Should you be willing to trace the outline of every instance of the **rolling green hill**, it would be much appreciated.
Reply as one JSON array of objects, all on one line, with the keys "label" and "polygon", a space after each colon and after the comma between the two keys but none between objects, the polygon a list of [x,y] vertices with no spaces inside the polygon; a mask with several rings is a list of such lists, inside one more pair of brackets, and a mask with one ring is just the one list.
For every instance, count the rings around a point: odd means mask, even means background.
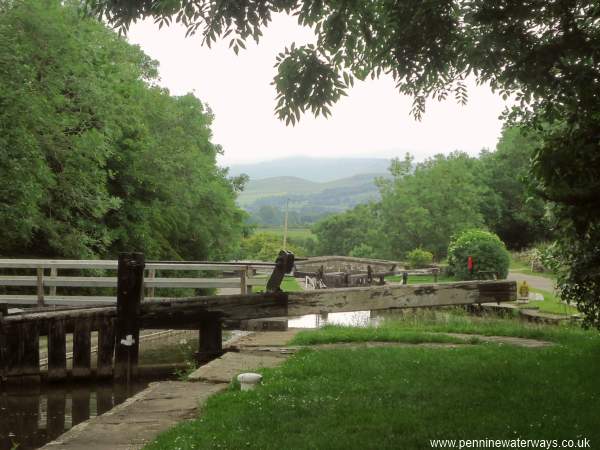
[{"label": "rolling green hill", "polygon": [[311,223],[328,214],[342,212],[359,204],[379,200],[379,192],[375,182],[375,178],[388,176],[380,172],[370,174],[362,174],[326,182],[315,182],[297,177],[276,177],[250,181],[238,198],[239,205],[250,212],[255,222],[265,225],[274,225],[281,222],[286,203],[289,199],[289,209],[297,223]]}]

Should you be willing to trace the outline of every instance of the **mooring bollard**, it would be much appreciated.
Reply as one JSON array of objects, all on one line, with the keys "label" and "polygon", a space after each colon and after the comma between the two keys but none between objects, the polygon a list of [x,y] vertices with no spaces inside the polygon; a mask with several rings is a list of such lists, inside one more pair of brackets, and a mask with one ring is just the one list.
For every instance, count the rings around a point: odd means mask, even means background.
[{"label": "mooring bollard", "polygon": [[252,390],[256,388],[260,383],[262,379],[262,375],[255,373],[243,373],[238,375],[237,379],[240,384],[240,389],[243,391]]}]

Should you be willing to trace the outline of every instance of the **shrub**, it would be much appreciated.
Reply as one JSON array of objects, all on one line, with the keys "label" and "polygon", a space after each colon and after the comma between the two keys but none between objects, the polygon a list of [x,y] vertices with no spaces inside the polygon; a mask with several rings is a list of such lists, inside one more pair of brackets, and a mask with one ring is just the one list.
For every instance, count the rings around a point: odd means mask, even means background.
[{"label": "shrub", "polygon": [[[266,233],[256,233],[243,239],[241,243],[238,259],[261,260],[259,261],[273,262],[282,248],[282,238],[279,236]],[[288,242],[287,245],[287,250],[292,252],[297,256],[303,256],[304,253],[302,249]]]},{"label": "shrub", "polygon": [[[474,229],[465,231],[453,237],[448,248],[448,258],[449,272],[457,278],[461,280],[466,280],[478,278],[478,272],[496,272],[499,278],[506,278],[508,271],[510,260],[509,254],[504,244],[496,234],[482,230]],[[468,258],[470,255],[473,260],[473,270],[469,273],[468,266]]]},{"label": "shrub", "polygon": [[418,248],[411,251],[407,254],[407,259],[409,264],[411,268],[422,268],[427,267],[431,265],[433,260],[433,255],[431,252]]},{"label": "shrub", "polygon": [[362,258],[372,258],[370,259],[377,258],[376,252],[369,244],[362,243],[352,248],[354,249],[349,252],[349,256],[353,257]]}]

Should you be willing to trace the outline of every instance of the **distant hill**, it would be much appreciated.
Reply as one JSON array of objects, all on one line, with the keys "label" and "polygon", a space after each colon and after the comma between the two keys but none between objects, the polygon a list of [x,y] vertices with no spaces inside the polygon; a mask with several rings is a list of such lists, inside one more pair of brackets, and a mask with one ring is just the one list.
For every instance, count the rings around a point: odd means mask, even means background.
[{"label": "distant hill", "polygon": [[360,204],[379,200],[379,192],[374,180],[379,177],[388,177],[386,173],[373,173],[359,175],[321,183],[311,181],[297,177],[275,177],[258,180],[250,180],[245,189],[238,198],[239,205],[250,212],[255,222],[265,225],[273,225],[282,221],[286,202],[289,200],[289,209],[297,223],[311,223],[329,214],[341,212]]},{"label": "distant hill", "polygon": [[259,180],[276,177],[295,177],[314,182],[325,182],[348,178],[361,174],[386,174],[390,164],[390,159],[378,158],[321,158],[299,157],[291,157],[251,164],[237,164],[231,165],[229,170],[230,174],[235,176],[245,173],[253,180]]}]

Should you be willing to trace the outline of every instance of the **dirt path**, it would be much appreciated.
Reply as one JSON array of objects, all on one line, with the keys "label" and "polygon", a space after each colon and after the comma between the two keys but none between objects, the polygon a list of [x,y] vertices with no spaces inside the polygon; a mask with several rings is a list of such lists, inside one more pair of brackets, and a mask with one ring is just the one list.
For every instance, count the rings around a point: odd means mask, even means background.
[{"label": "dirt path", "polygon": [[531,275],[512,270],[511,270],[508,275],[507,279],[513,281],[517,281],[517,283],[522,283],[520,282],[525,281],[533,288],[543,290],[551,293],[554,292],[554,287],[555,283],[554,280],[544,277]]}]

